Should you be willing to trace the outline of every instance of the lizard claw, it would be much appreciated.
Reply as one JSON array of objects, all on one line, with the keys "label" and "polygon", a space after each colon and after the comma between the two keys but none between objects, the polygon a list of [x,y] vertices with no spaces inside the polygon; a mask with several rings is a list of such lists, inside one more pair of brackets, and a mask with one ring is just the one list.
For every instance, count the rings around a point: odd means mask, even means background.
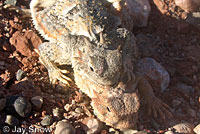
[{"label": "lizard claw", "polygon": [[[56,83],[58,80],[62,82],[68,86],[70,86],[70,82],[72,82],[72,79],[66,76],[66,74],[70,73],[69,71],[65,69],[61,69],[57,67],[52,65],[53,66],[48,67],[51,69],[48,69],[48,73],[51,85],[55,88]],[[46,65],[43,59],[40,57],[39,59],[42,64],[45,65]]]},{"label": "lizard claw", "polygon": [[158,115],[162,118],[161,119],[165,120],[167,118],[165,117],[170,117],[170,119],[173,115],[172,114],[168,109],[170,109],[170,108],[167,104],[163,102],[158,98],[154,96],[149,102],[149,99],[147,103],[148,107],[148,115],[152,115],[152,113],[155,119],[156,117],[157,119]]},{"label": "lizard claw", "polygon": [[62,70],[58,68],[55,68],[55,69],[48,71],[49,76],[50,80],[50,82],[54,88],[55,86],[55,85],[58,80],[62,82],[68,86],[70,86],[70,82],[72,82],[72,79],[66,76],[67,75],[65,74],[70,72],[66,70]]}]

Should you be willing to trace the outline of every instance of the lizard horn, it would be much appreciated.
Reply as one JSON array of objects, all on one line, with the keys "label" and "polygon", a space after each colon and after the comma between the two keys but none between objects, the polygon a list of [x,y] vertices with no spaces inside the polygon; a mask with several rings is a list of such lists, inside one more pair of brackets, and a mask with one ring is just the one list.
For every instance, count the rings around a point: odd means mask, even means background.
[{"label": "lizard horn", "polygon": [[100,32],[100,43],[103,44],[105,43],[104,36],[103,38],[103,34],[104,33]]}]

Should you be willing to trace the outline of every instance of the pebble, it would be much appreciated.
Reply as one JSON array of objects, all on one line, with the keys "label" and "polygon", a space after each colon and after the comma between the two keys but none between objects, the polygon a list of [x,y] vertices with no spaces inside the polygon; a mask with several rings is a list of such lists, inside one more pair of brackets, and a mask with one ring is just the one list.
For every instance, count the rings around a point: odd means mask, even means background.
[{"label": "pebble", "polygon": [[6,106],[6,100],[7,99],[3,98],[1,99],[0,100],[0,111],[4,109]]},{"label": "pebble", "polygon": [[76,107],[75,112],[79,113],[83,113],[83,109],[79,108],[77,108]]},{"label": "pebble", "polygon": [[16,79],[19,81],[26,77],[26,74],[23,70],[19,69],[16,74]]},{"label": "pebble", "polygon": [[22,117],[26,117],[30,114],[31,110],[31,106],[30,102],[29,102],[24,98],[20,96],[21,97],[18,97],[14,103],[14,106],[17,113]]},{"label": "pebble", "polygon": [[74,127],[69,123],[65,121],[59,121],[57,125],[56,124],[55,134],[75,134],[76,132]]},{"label": "pebble", "polygon": [[82,122],[85,126],[83,126],[83,128],[87,134],[95,134],[100,132],[103,128],[103,123],[97,119],[96,118],[88,117],[89,118],[85,118]]},{"label": "pebble", "polygon": [[200,124],[198,125],[194,128],[194,132],[197,134],[200,134]]},{"label": "pebble", "polygon": [[67,103],[64,107],[64,109],[67,111],[65,112],[69,112],[72,108],[72,105],[68,104]]},{"label": "pebble", "polygon": [[60,119],[62,117],[61,112],[62,111],[58,108],[54,108],[53,111],[53,116],[59,118]]},{"label": "pebble", "polygon": [[53,118],[51,116],[47,115],[46,114],[41,122],[41,125],[44,126],[48,126],[52,124],[53,122]]},{"label": "pebble", "polygon": [[5,123],[6,123],[11,126],[17,126],[19,124],[19,120],[13,116],[11,115],[7,115],[6,118]]},{"label": "pebble", "polygon": [[9,43],[6,41],[4,41],[2,45],[2,49],[5,51],[10,52],[11,51],[11,47]]},{"label": "pebble", "polygon": [[32,101],[33,105],[37,107],[37,108],[41,108],[43,104],[43,98],[40,96],[35,96],[31,98],[31,103]]},{"label": "pebble", "polygon": [[131,19],[133,20],[134,26],[139,27],[146,27],[147,25],[149,16],[151,11],[151,7],[149,1],[150,0],[126,0],[127,5],[123,7],[127,10],[127,13],[121,15],[126,16],[130,15]]},{"label": "pebble", "polygon": [[11,45],[15,46],[16,50],[22,54],[22,55],[27,56],[32,56],[32,53],[30,48],[37,48],[42,42],[42,41],[38,35],[33,31],[29,30],[26,30],[25,33],[20,32],[22,31],[16,31],[13,35],[12,33],[12,37],[10,37],[9,41]]},{"label": "pebble", "polygon": [[34,117],[38,117],[42,114],[39,112],[34,112],[33,116],[34,114]]},{"label": "pebble", "polygon": [[7,0],[5,1],[6,5],[10,5],[15,6],[17,2],[17,0]]},{"label": "pebble", "polygon": [[174,134],[174,132],[172,131],[168,131],[163,134]]},{"label": "pebble", "polygon": [[[139,131],[131,129],[127,129],[125,130],[120,131],[123,133],[121,134],[136,134],[137,132],[141,132]],[[144,134],[146,134],[145,132]],[[143,133],[141,133],[141,134],[142,134]]]},{"label": "pebble", "polygon": [[9,96],[7,99],[6,105],[6,109],[8,113],[15,114],[16,114],[16,113],[22,117],[26,117],[30,114],[31,110],[31,106],[30,102],[29,102],[24,98],[21,96]]},{"label": "pebble", "polygon": [[175,132],[186,134],[193,134],[194,132],[193,131],[194,127],[193,124],[187,123],[182,123],[178,124],[172,127],[177,131]]},{"label": "pebble", "polygon": [[113,128],[109,128],[109,133],[114,134],[119,134],[121,133]]}]

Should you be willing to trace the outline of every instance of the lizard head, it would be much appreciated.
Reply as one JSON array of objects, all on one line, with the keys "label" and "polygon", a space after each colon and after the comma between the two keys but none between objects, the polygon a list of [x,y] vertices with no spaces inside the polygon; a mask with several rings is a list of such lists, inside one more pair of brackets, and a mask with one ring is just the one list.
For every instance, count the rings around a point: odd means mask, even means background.
[{"label": "lizard head", "polygon": [[134,92],[130,93],[126,93],[123,88],[117,87],[113,89],[111,89],[107,92],[97,95],[98,97],[96,98],[92,98],[92,102],[91,104],[94,110],[94,114],[103,122],[104,122],[108,125],[118,129],[126,129],[135,127],[135,125],[137,121],[138,115],[137,115],[139,108],[140,105],[137,93]]},{"label": "lizard head", "polygon": [[72,64],[73,67],[75,72],[85,76],[85,78],[90,80],[97,84],[104,86],[110,86],[115,84],[118,82],[120,75],[120,71],[122,67],[122,59],[121,54],[119,50],[109,50],[99,46],[97,47],[86,39],[86,44],[90,44],[84,46],[77,51],[73,53]]},{"label": "lizard head", "polygon": [[[91,102],[92,108],[93,106],[93,111],[97,118],[108,125],[118,129],[126,129],[135,127],[138,117],[138,112],[140,104],[138,96],[138,94],[131,89],[135,87],[122,86],[118,83],[119,86],[102,86],[95,83],[89,79],[88,79],[83,75],[80,74],[75,71],[74,74],[76,83],[80,89],[82,91],[90,97],[92,101]],[[131,91],[132,92],[127,92],[127,91]],[[127,84],[122,84],[125,85]],[[135,84],[130,84],[133,85]]]}]

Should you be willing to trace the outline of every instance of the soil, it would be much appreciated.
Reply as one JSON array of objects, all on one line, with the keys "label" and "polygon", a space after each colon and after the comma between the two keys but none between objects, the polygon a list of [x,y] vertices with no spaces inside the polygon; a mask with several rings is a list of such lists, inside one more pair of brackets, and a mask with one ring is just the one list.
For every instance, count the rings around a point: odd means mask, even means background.
[{"label": "soil", "polygon": [[[48,73],[45,67],[40,63],[38,55],[34,50],[40,44],[44,41],[34,28],[30,18],[22,16],[18,10],[13,10],[5,7],[4,0],[0,0],[0,81],[0,95],[4,97],[12,95],[22,95],[28,100],[35,96],[40,96],[44,98],[44,103],[41,109],[34,107],[30,116],[22,119],[20,117],[21,126],[29,126],[34,124],[35,127],[40,126],[40,122],[45,115],[53,115],[52,111],[57,107],[61,110],[61,114],[75,127],[78,134],[84,133],[81,124],[82,119],[87,116],[94,116],[89,103],[91,101],[85,95],[81,94],[75,84],[70,87],[62,86],[62,83],[58,83],[54,89],[49,82]],[[169,118],[165,120],[155,119],[151,117],[140,115],[139,121],[136,129],[146,131],[149,133],[164,133],[170,127],[180,122],[188,122],[197,125],[200,123],[199,105],[200,87],[200,46],[199,42],[200,38],[199,34],[200,32],[197,28],[187,23],[185,20],[188,14],[179,8],[174,4],[174,0],[153,0],[155,1],[150,0],[151,7],[152,9],[147,27],[141,28],[134,28],[133,32],[136,36],[141,34],[150,36],[152,39],[150,43],[155,50],[150,56],[163,65],[170,74],[170,84],[167,90],[163,92],[158,92],[154,93],[172,108],[173,118]],[[192,92],[183,92],[176,88],[177,83],[182,83],[193,88]],[[18,0],[15,6],[25,9],[29,9],[30,0]],[[16,80],[17,71],[20,69],[27,73],[25,78],[21,80]],[[86,114],[80,114],[74,115],[73,109],[78,107],[83,108]],[[67,104],[76,106],[71,110],[66,111],[62,108]],[[181,99],[181,104],[177,107],[173,106],[173,100],[177,99]],[[0,124],[5,125],[2,122],[5,115],[5,110],[0,113]],[[105,134],[109,133],[109,126],[105,126],[101,134]],[[83,98],[89,101],[87,103],[83,102]],[[55,129],[54,123],[51,127]],[[196,114],[191,114],[191,110]],[[70,75],[74,75],[72,71]],[[143,54],[144,58],[147,55]]]}]

